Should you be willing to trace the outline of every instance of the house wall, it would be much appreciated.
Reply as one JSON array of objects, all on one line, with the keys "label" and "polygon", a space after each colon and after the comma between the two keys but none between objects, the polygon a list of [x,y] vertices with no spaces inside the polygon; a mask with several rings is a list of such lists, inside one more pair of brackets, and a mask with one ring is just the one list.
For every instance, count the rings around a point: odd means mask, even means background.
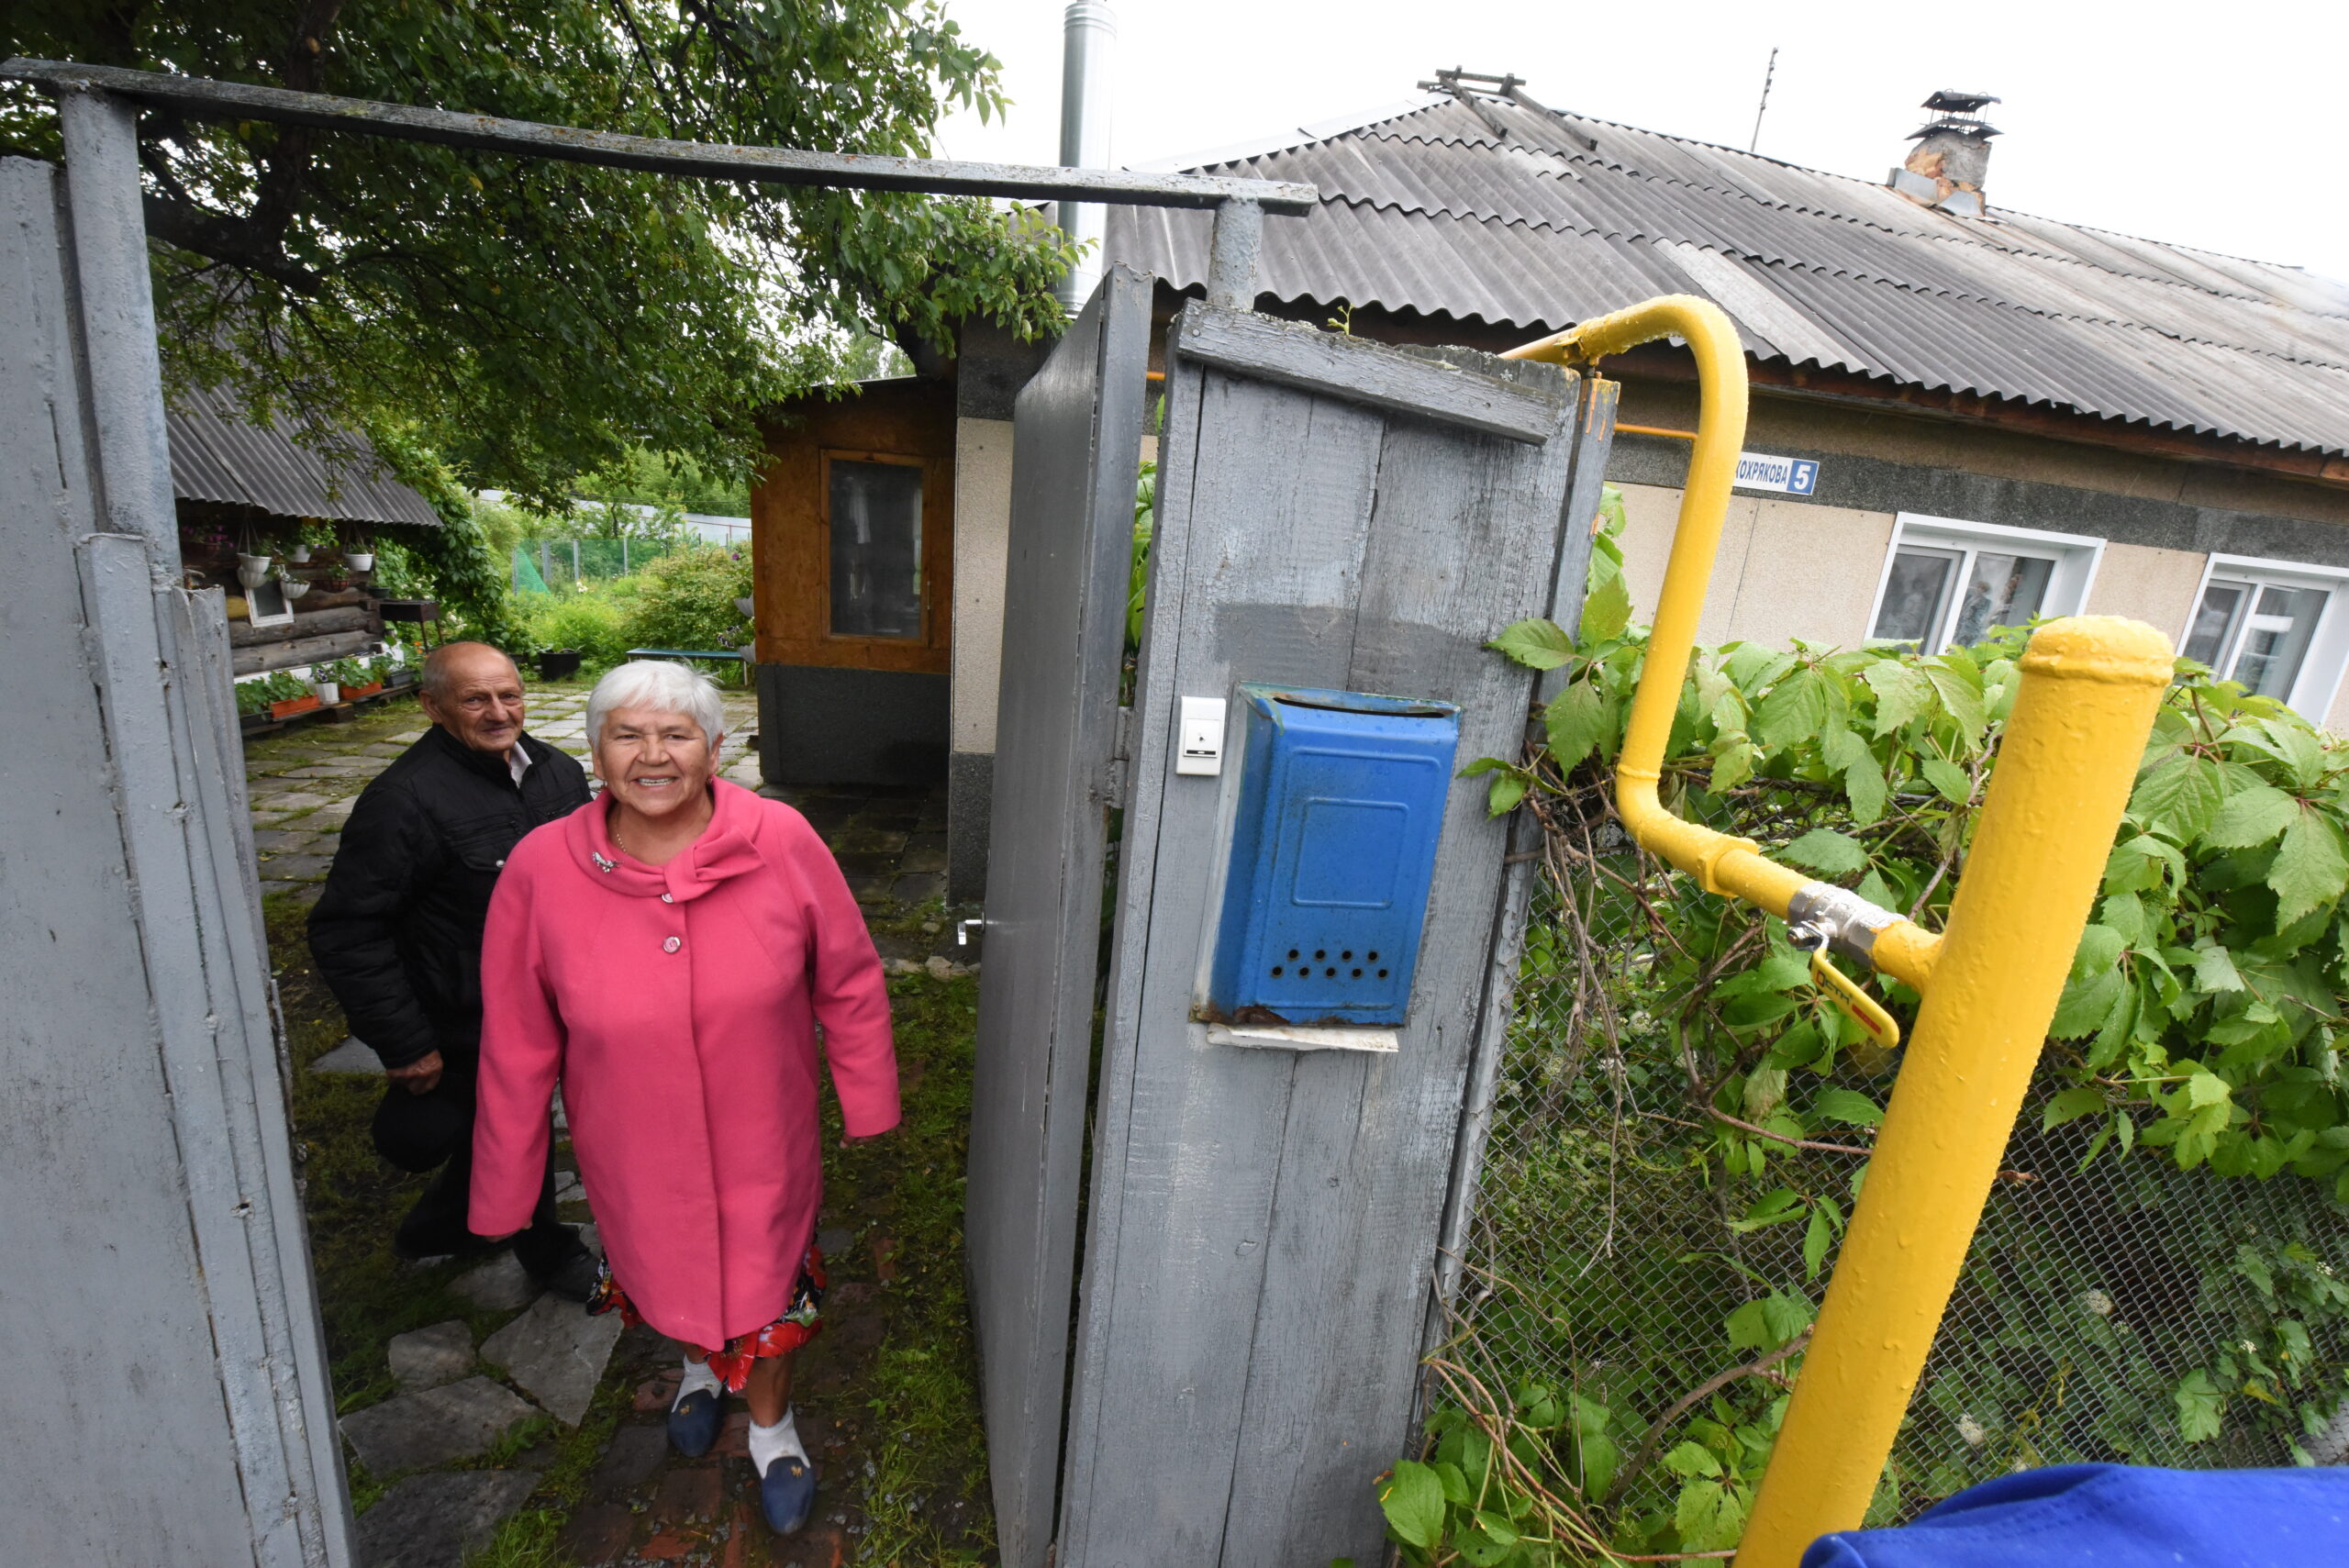
[{"label": "house wall", "polygon": [[1010,523],[1012,423],[1008,418],[959,417],[956,439],[956,518],[958,570],[955,588],[949,795],[948,898],[958,903],[984,896],[1003,629],[1002,612]]},{"label": "house wall", "polygon": [[[2212,553],[2349,569],[2349,490],[2201,464],[2155,459],[1941,420],[1756,394],[1746,449],[1820,461],[1817,494],[1798,498],[1740,492],[1731,503],[1699,633],[1700,641],[1804,639],[1847,646],[1865,640],[1898,513],[2099,538],[2107,542],[2087,595],[2087,612],[2132,616],[2181,639]],[[1626,498],[1626,574],[1639,616],[1653,613],[1689,458],[1686,440],[1626,433],[1618,436],[1609,474]],[[1692,388],[1627,383],[1620,417],[1624,424],[1692,429],[1698,410]],[[2341,681],[2313,717],[2339,729],[2349,726],[2349,680]],[[2330,613],[2349,616],[2349,590],[2343,591]]]}]

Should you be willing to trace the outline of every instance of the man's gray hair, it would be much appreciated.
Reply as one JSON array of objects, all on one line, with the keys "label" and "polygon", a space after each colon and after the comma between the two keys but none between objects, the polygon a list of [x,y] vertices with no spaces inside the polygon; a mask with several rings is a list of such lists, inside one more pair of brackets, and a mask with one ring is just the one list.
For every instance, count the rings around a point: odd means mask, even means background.
[{"label": "man's gray hair", "polygon": [[724,721],[718,689],[707,675],[682,663],[645,659],[622,664],[605,674],[595,686],[585,708],[585,734],[591,748],[599,744],[606,716],[617,708],[638,708],[685,715],[701,728],[705,740],[714,745],[722,732]]}]

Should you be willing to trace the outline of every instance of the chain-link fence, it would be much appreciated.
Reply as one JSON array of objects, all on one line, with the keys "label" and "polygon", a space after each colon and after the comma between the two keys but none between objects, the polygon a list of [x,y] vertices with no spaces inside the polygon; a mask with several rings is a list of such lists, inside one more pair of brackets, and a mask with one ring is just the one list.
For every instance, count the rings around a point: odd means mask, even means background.
[{"label": "chain-link fence", "polygon": [[604,581],[629,575],[662,557],[699,541],[598,537],[568,539],[540,539],[516,546],[512,563],[513,587],[517,593],[544,593],[573,588],[584,582]]},{"label": "chain-link fence", "polygon": [[[1493,1391],[1537,1385],[1574,1398],[1555,1446],[1577,1509],[1625,1550],[1720,1549],[1733,1540],[1833,1261],[1832,1243],[1865,1162],[1865,1131],[1779,1140],[1765,1171],[1731,1172],[1722,1157],[1723,1129],[1670,995],[1658,995],[1654,927],[1637,915],[1663,881],[1609,824],[1587,840],[1613,846],[1580,861],[1550,846],[1493,1114],[1450,1355]],[[1869,1520],[1893,1523],[1965,1486],[2017,1468],[2093,1460],[2195,1468],[2340,1462],[2348,1449],[2349,1214],[2317,1184],[2286,1173],[2267,1182],[2178,1169],[2165,1149],[2121,1150],[2101,1117],[2042,1129],[2052,1072],[2024,1109]],[[1823,1081],[1880,1102],[1891,1083],[1845,1063]],[[2307,1413],[2312,1399],[2336,1415],[2323,1431]]]}]

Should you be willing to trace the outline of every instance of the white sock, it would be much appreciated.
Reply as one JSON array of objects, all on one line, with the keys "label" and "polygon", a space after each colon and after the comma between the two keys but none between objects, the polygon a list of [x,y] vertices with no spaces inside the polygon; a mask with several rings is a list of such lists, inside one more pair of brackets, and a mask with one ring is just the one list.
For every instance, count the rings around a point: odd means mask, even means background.
[{"label": "white sock", "polygon": [[808,1463],[808,1457],[796,1433],[794,1411],[787,1406],[782,1419],[773,1426],[750,1425],[748,1435],[749,1454],[761,1478],[775,1460],[785,1457],[796,1458],[803,1465]]},{"label": "white sock", "polygon": [[683,1373],[673,1409],[689,1395],[702,1390],[723,1395],[723,1383],[706,1360],[697,1362],[690,1358],[685,1358]]}]

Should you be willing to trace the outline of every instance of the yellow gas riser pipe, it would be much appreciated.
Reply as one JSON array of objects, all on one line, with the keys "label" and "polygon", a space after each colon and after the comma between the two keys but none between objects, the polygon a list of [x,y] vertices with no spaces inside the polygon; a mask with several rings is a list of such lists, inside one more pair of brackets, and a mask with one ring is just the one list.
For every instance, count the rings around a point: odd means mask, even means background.
[{"label": "yellow gas riser pipe", "polygon": [[2107,617],[2054,621],[2032,635],[1967,863],[1942,935],[1861,904],[1763,857],[1757,846],[1675,817],[1658,800],[1663,753],[1687,673],[1743,435],[1747,392],[1741,342],[1719,307],[1687,295],[1651,301],[1512,351],[1511,357],[1584,362],[1670,334],[1684,338],[1696,356],[1701,395],[1699,424],[1667,570],[1617,773],[1618,809],[1637,841],[1717,894],[1740,897],[1784,918],[1798,902],[1803,920],[1840,923],[1839,948],[1857,924],[1872,934],[1857,948],[1876,969],[1909,983],[1922,996],[1919,1018],[1809,1348],[1738,1553],[1738,1568],[1794,1568],[1812,1540],[1862,1523],[1966,1253],[2089,912],[2172,662],[2170,645],[2154,628]]},{"label": "yellow gas riser pipe", "polygon": [[1861,1524],[1960,1271],[2037,1062],[2173,664],[2169,641],[2152,627],[2115,617],[2092,617],[2054,621],[2035,632],[2021,661],[2021,680],[1918,1019],[1812,1340],[1736,1559],[1737,1568],[1793,1568],[1817,1536]]},{"label": "yellow gas riser pipe", "polygon": [[[1680,818],[1664,807],[1659,799],[1662,760],[1689,664],[1744,437],[1749,396],[1742,339],[1725,313],[1709,301],[1690,295],[1656,297],[1508,351],[1501,357],[1561,362],[1588,361],[1668,336],[1683,338],[1695,358],[1700,394],[1699,417],[1665,573],[1617,768],[1617,806],[1627,828],[1643,847],[1696,878],[1708,892],[1743,899],[1783,919],[1792,896],[1814,879],[1766,859],[1755,844]],[[1906,920],[1897,920],[1877,934],[1869,961],[1879,970],[1920,989],[1929,978],[1939,937]]]}]

